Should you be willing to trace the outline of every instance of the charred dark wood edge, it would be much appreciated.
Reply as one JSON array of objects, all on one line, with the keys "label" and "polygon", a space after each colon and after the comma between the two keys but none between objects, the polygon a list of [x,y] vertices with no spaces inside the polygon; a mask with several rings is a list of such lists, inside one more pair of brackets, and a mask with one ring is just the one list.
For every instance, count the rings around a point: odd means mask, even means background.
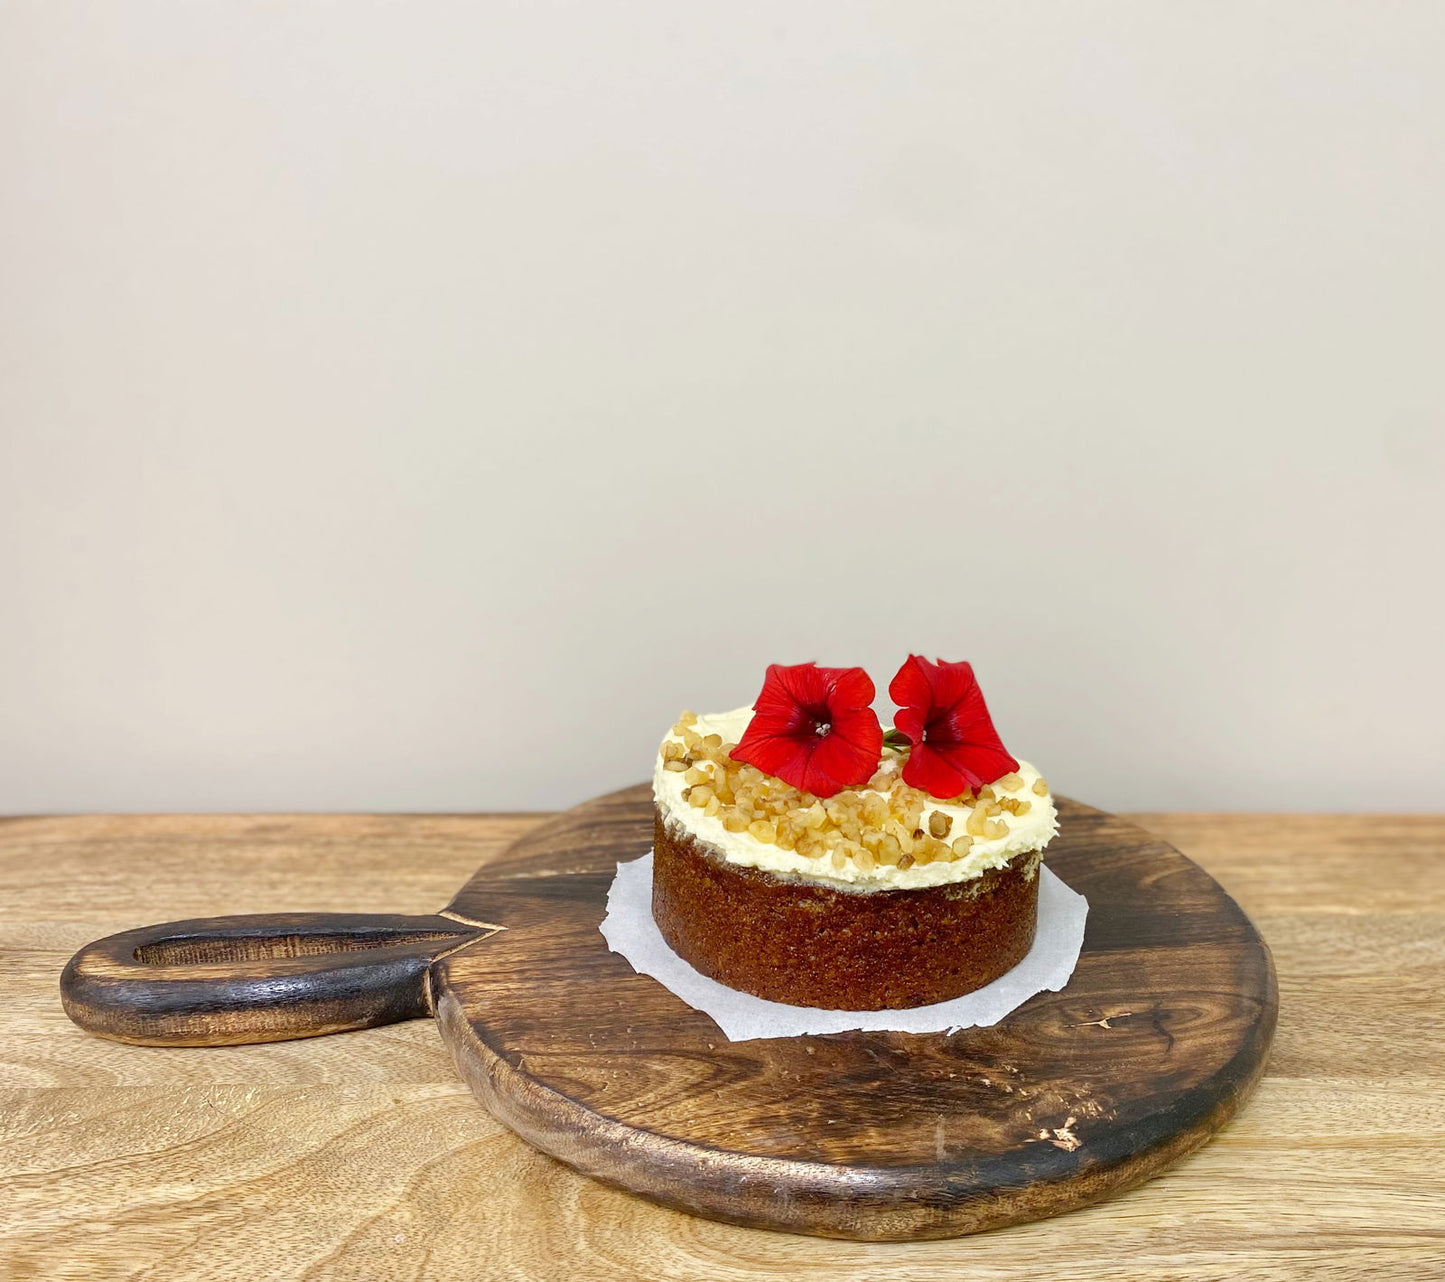
[{"label": "charred dark wood edge", "polygon": [[82,1029],[113,1040],[152,1046],[212,1046],[288,1040],[424,1017],[432,1012],[428,968],[438,956],[493,933],[496,927],[435,915],[294,913],[214,917],[153,925],[112,935],[81,948],[63,969],[60,984],[64,1012]]}]

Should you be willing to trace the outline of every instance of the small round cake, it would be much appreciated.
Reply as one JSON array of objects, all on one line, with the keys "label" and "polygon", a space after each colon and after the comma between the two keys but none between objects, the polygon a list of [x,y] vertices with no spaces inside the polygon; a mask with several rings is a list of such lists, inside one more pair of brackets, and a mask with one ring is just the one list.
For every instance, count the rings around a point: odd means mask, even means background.
[{"label": "small round cake", "polygon": [[[910,746],[898,731],[879,736],[869,776],[824,798],[735,757],[754,717],[754,707],[726,713],[682,716],[660,745],[655,771],[654,919],[670,947],[696,969],[729,987],[786,1004],[842,1010],[900,1009],[932,1004],[971,992],[997,979],[1024,958],[1034,941],[1041,853],[1057,831],[1056,810],[1046,782],[1032,766],[997,751],[1013,769],[987,783],[941,798],[904,780]],[[835,727],[820,719],[812,732],[826,737]]]}]

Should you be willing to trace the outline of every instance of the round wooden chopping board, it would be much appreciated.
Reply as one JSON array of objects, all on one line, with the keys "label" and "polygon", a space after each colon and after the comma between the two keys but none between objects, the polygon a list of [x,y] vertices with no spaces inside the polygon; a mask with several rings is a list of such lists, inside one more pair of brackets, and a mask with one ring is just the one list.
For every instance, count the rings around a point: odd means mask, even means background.
[{"label": "round wooden chopping board", "polygon": [[1047,851],[1049,867],[1090,901],[1088,927],[1077,970],[1063,992],[1038,994],[995,1027],[932,1035],[857,1032],[730,1043],[710,1020],[608,950],[599,928],[616,865],[646,853],[653,833],[650,788],[640,785],[587,803],[544,826],[474,876],[446,911],[451,917],[505,928],[442,956],[429,969],[429,1000],[464,1078],[489,1110],[529,1142],[586,1174],[693,1213],[758,1227],[871,1241],[949,1237],[1056,1214],[1135,1186],[1204,1142],[1233,1116],[1261,1074],[1275,1024],[1277,995],[1270,952],[1243,912],[1208,875],[1170,846],[1114,816],[1061,800],[1061,834]]}]

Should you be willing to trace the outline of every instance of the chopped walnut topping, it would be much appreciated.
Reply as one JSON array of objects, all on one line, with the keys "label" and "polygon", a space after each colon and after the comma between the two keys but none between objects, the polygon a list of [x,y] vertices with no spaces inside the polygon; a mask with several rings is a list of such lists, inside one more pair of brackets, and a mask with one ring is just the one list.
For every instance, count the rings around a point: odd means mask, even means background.
[{"label": "chopped walnut topping", "polygon": [[[936,799],[904,783],[896,768],[879,769],[863,788],[846,789],[825,800],[801,791],[730,756],[736,744],[724,742],[719,734],[698,735],[696,714],[684,713],[661,750],[663,770],[684,775],[686,804],[718,819],[729,833],[748,833],[759,841],[813,860],[827,860],[836,872],[850,864],[866,872],[880,865],[904,869],[967,857],[976,841],[1002,839],[1008,832],[1007,816],[1028,813],[1031,802],[997,792],[1022,788],[1022,777],[1014,774],[945,803],[968,813],[958,833],[953,817],[934,809],[923,818]],[[1040,778],[1032,787],[1034,794],[1045,797],[1049,791]]]}]

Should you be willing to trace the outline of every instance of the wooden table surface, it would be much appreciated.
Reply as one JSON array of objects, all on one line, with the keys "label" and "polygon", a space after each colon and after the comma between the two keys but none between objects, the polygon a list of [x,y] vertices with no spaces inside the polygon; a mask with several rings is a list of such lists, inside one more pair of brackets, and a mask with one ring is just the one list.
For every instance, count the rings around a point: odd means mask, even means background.
[{"label": "wooden table surface", "polygon": [[707,1279],[1150,1279],[1445,1279],[1445,817],[1154,815],[1132,816],[1205,866],[1252,916],[1274,951],[1280,986],[1280,1023],[1268,1075],[1243,1114],[1210,1144],[1152,1183],[1115,1201],[1047,1221],[948,1242],[864,1245],[741,1229],[669,1211],[589,1181],[521,1143],[473,1102],[429,1020],[293,1043],[218,1049],[141,1049],[98,1040],[70,1025],[59,1008],[57,977],[69,953],[99,935],[157,921],[234,912],[309,910],[433,912],[479,864],[539,821],[539,816],[70,817],[0,819],[0,1278],[104,1279]]}]

